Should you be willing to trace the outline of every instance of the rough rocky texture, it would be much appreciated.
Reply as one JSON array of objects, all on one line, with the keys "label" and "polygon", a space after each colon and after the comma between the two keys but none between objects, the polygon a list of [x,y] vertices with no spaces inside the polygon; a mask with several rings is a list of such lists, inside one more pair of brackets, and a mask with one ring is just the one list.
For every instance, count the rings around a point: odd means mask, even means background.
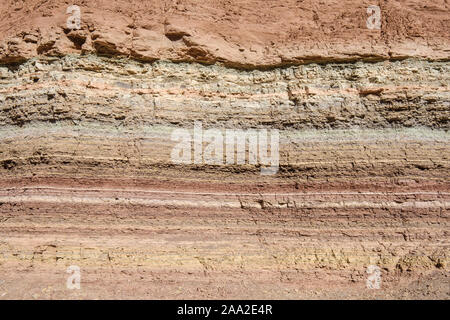
[{"label": "rough rocky texture", "polygon": [[145,64],[123,60],[114,60],[89,56],[67,56],[61,59],[33,59],[15,68],[0,67],[0,119],[2,123],[20,125],[34,121],[67,120],[82,122],[98,121],[116,125],[173,124],[191,126],[194,120],[202,120],[206,126],[289,128],[301,129],[310,128],[397,128],[418,126],[448,129],[450,116],[450,68],[448,63],[411,60],[392,62],[318,65],[314,64],[264,71],[242,71],[215,66],[204,66],[197,64],[176,64],[164,62]]},{"label": "rough rocky texture", "polygon": [[[144,1],[75,1],[82,9],[82,30],[65,30],[67,1],[2,1],[0,14],[0,299],[25,298],[269,298],[362,298],[429,299],[450,297],[449,253],[450,159],[449,21],[448,2],[382,1],[382,29],[378,31],[365,28],[366,6],[375,3],[354,1]],[[204,128],[279,129],[280,138],[280,169],[275,175],[262,176],[259,165],[174,164],[170,155],[175,143],[169,138],[176,128],[192,129],[195,121],[202,121]],[[379,265],[383,276],[380,291],[366,288],[368,265]],[[81,269],[81,290],[66,289],[67,266],[78,265]]]},{"label": "rough rocky texture", "polygon": [[[378,1],[332,0],[318,2],[313,0],[252,0],[246,1],[212,0],[200,2],[196,0],[109,1],[105,0],[77,1],[4,0],[0,6],[0,41],[0,62],[19,62],[39,54],[59,56],[69,53],[90,52],[99,54],[120,55],[147,61],[166,59],[174,61],[221,62],[229,66],[264,68],[274,66],[313,62],[401,59],[408,57],[419,57],[429,59],[448,60],[450,35],[449,6],[447,0],[438,0],[431,3],[416,0],[394,1],[390,0]],[[74,3],[81,7],[82,30],[68,30],[66,23],[67,19],[66,8]],[[381,30],[371,30],[366,27],[367,7],[375,4],[382,9]]]}]

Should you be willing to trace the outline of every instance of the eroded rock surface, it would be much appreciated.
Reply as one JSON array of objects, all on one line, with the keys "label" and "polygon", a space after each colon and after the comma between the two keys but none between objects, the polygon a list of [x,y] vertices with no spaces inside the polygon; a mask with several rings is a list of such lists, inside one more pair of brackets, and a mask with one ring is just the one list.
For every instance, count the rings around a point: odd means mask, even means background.
[{"label": "eroded rock surface", "polygon": [[[432,5],[418,0],[372,2],[351,0],[334,0],[318,2],[311,0],[255,0],[245,1],[213,0],[200,2],[196,0],[111,1],[103,0],[80,1],[72,3],[61,0],[44,1],[34,0],[25,1],[5,0],[0,6],[0,43],[0,62],[23,61],[38,54],[60,56],[69,53],[91,52],[99,54],[120,55],[147,61],[165,59],[174,61],[221,62],[227,65],[245,68],[276,66],[314,62],[400,59],[408,57],[419,57],[427,59],[448,60],[450,32],[448,20],[449,6],[446,0],[433,1]],[[75,3],[81,7],[81,30],[71,30],[67,28],[67,7]],[[375,4],[381,7],[381,29],[367,29],[367,7]]]},{"label": "eroded rock surface", "polygon": [[[230,299],[371,298],[418,299],[449,298],[450,113],[448,1],[380,1],[382,20],[381,30],[366,29],[367,7],[373,3],[362,1],[156,1],[74,1],[81,9],[81,30],[67,30],[67,1],[1,1],[0,10],[0,299],[83,298],[219,298]],[[184,129],[191,135],[196,122],[225,134],[227,129],[279,131],[279,168],[274,175],[261,175],[261,165],[249,163],[210,163],[203,157],[200,162],[174,163],[174,131]],[[80,290],[68,290],[66,268],[79,265],[82,277]],[[381,289],[367,289],[367,266],[378,266],[381,271]],[[195,143],[190,148],[195,159]]]}]

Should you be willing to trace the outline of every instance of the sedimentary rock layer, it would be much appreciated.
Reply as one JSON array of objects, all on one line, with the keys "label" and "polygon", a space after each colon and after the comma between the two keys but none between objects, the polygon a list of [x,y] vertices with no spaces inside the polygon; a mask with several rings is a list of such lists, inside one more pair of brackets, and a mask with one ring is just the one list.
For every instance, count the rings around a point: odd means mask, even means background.
[{"label": "sedimentary rock layer", "polygon": [[[6,0],[0,4],[0,62],[22,62],[37,55],[61,56],[70,53],[90,53],[126,56],[145,61],[168,60],[213,63],[217,62],[242,68],[252,68],[316,62],[403,59],[409,57],[448,61],[450,32],[448,20],[449,7],[446,0],[438,0],[431,3],[415,0],[394,1],[390,0],[377,1],[333,0],[319,2],[312,0],[286,0],[281,2],[276,0],[254,0],[244,1],[212,0],[200,2],[196,0],[111,1],[103,0],[75,1],[70,4],[62,0],[43,1],[35,0],[20,1]],[[72,30],[67,27],[67,7],[72,4],[79,5],[81,10],[81,30]],[[381,29],[367,29],[367,8],[371,5],[379,5],[381,12],[380,18]]]},{"label": "sedimentary rock layer", "polygon": [[[227,299],[372,298],[449,298],[450,115],[448,5],[445,1],[424,4],[418,1],[382,1],[382,30],[368,30],[365,24],[367,3],[352,1],[244,1],[194,1],[82,1],[82,30],[66,29],[66,1],[22,1],[4,1],[0,6],[0,205],[0,299],[25,298],[223,298]],[[251,162],[251,148],[233,149],[223,140],[223,152],[214,163],[196,155],[196,149],[209,147],[206,140],[199,144],[193,141],[197,124],[225,139],[228,130],[278,132],[278,169],[263,176],[264,164]],[[179,130],[189,137],[187,162],[176,161],[174,154]],[[371,290],[366,286],[368,265],[381,269],[381,290]],[[81,290],[67,289],[68,266],[81,268]],[[236,159],[245,154],[244,163],[227,163],[229,150]]]},{"label": "sedimentary rock layer", "polygon": [[382,128],[427,127],[449,129],[450,97],[449,88],[450,68],[448,63],[411,60],[392,62],[345,64],[307,65],[263,71],[243,71],[216,66],[204,66],[197,64],[178,64],[163,62],[147,64],[123,60],[100,58],[93,56],[67,56],[61,59],[33,59],[19,66],[0,68],[0,121],[5,124],[21,125],[33,121],[57,121],[68,120],[78,123],[99,122],[122,126],[153,124],[173,124],[192,127],[194,120],[201,120],[205,126],[289,128],[299,129],[312,128]]},{"label": "sedimentary rock layer", "polygon": [[[301,104],[286,88],[304,82],[311,94],[316,80],[298,75],[290,79],[282,74],[296,74],[298,68],[257,73],[262,78],[278,75],[266,87],[255,81],[255,74],[220,68],[173,64],[139,65],[95,58],[68,58],[51,62],[33,60],[15,69],[5,71],[2,86],[0,171],[1,249],[1,276],[5,283],[5,297],[36,298],[175,298],[225,298],[448,297],[448,241],[449,173],[448,93],[445,76],[437,71],[436,81],[431,81],[430,70],[447,67],[443,64],[411,61],[393,63],[396,69],[409,70],[419,64],[428,81],[417,85],[418,98],[410,101],[395,88],[389,102],[382,100],[387,83],[365,86],[366,94],[361,95],[364,79],[341,80],[349,90],[338,90],[330,94],[304,95],[311,112],[298,109]],[[258,165],[237,165],[175,164],[170,156],[175,144],[170,138],[175,129],[182,127],[192,131],[194,120],[201,120],[208,127],[247,129],[251,127],[280,128],[280,168],[275,176],[261,176]],[[80,266],[83,277],[83,289],[75,293],[65,288],[65,268],[70,265]],[[367,265],[379,265],[383,271],[383,290],[374,292],[365,287]],[[331,100],[346,102],[346,115],[365,109],[361,117],[333,116]],[[324,75],[324,67],[308,66],[302,70],[320,70],[325,80],[347,68],[327,65],[328,75]],[[384,64],[363,65],[355,69],[386,68]],[[103,66],[101,70],[90,71],[86,63]],[[65,68],[67,61],[76,61],[78,67]],[[140,71],[128,72],[131,67],[146,71],[142,77]],[[408,87],[408,83],[395,81],[398,87]],[[274,105],[267,106],[270,94]],[[386,117],[396,117],[397,121],[388,121]],[[344,107],[333,109],[342,114]]]},{"label": "sedimentary rock layer", "polygon": [[[78,186],[65,179],[27,179],[8,183],[1,190],[2,276],[10,289],[6,291],[11,296],[26,298],[124,297],[129,298],[230,298],[339,298],[352,297],[416,298],[445,297],[448,293],[448,230],[442,226],[448,224],[449,194],[432,185],[424,191],[407,191],[399,186],[395,191],[380,188],[376,191],[350,192],[338,185],[335,191],[323,190],[298,191],[291,185],[279,186],[274,193],[245,191],[245,183],[229,191],[228,184],[210,182],[197,189],[198,182],[145,180],[137,188],[135,179],[126,181],[108,180],[78,180]],[[365,286],[367,264],[383,267],[383,291],[368,290]],[[76,264],[82,269],[82,290],[74,292],[65,289],[66,267]]]}]

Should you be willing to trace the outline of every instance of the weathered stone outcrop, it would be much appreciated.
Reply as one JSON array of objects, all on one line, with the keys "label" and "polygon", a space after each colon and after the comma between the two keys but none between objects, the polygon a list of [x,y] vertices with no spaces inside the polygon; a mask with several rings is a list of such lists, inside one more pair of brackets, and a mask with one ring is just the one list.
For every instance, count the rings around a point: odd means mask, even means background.
[{"label": "weathered stone outcrop", "polygon": [[14,69],[1,67],[0,92],[0,121],[5,124],[21,125],[35,121],[50,121],[69,120],[87,122],[97,121],[117,125],[171,124],[192,125],[194,120],[201,119],[205,125],[215,126],[287,128],[301,129],[310,128],[324,129],[331,128],[386,128],[423,127],[448,129],[450,116],[450,69],[447,63],[410,60],[400,62],[312,65],[276,69],[268,71],[242,71],[215,66],[204,66],[197,64],[176,64],[164,62],[146,64],[123,60],[114,60],[92,56],[68,56],[61,59],[34,59]]},{"label": "weathered stone outcrop", "polygon": [[[0,299],[25,298],[164,298],[285,299],[314,298],[420,298],[449,298],[450,110],[448,2],[392,1],[253,1],[74,1],[81,9],[81,30],[67,30],[67,1],[5,0],[0,7]],[[262,176],[263,164],[250,162],[250,147],[242,149],[246,162],[227,163],[225,154],[218,163],[207,162],[206,155],[190,162],[173,161],[174,131],[192,137],[195,122],[225,137],[226,129],[279,131],[277,170]],[[367,5],[381,6],[381,30],[366,29]],[[67,290],[67,268],[72,265],[81,267],[81,290]],[[366,287],[368,265],[381,268],[381,290],[371,290]],[[189,140],[188,149],[195,159],[197,144]],[[199,148],[209,146],[205,138]],[[239,149],[230,153],[238,159]]]},{"label": "weathered stone outcrop", "polygon": [[[35,0],[20,1],[6,0],[0,4],[0,62],[20,62],[38,55],[60,56],[70,53],[93,53],[106,55],[130,57],[145,61],[166,60],[192,62],[217,63],[244,68],[263,68],[315,62],[345,62],[361,60],[372,61],[403,59],[412,57],[448,61],[450,32],[448,21],[448,3],[444,0],[435,1],[431,4],[419,0],[362,2],[354,0],[333,1],[295,0],[251,0],[237,3],[225,0],[211,0],[207,1],[183,0],[117,1],[113,3],[105,0],[77,1],[71,3],[61,0],[43,1]],[[72,3],[81,7],[81,30],[71,30],[67,28],[67,9]],[[379,5],[381,10],[381,29],[367,29],[368,5]]]}]

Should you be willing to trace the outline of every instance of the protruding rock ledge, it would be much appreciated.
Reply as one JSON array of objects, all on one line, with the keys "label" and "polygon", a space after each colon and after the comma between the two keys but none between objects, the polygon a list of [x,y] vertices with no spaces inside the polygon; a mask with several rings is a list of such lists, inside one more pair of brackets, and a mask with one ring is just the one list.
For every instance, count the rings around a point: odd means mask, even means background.
[{"label": "protruding rock ledge", "polygon": [[147,1],[133,0],[112,5],[109,1],[88,1],[81,5],[81,30],[70,30],[67,26],[67,2],[60,0],[51,0],[44,3],[28,1],[20,6],[10,0],[0,4],[0,63],[19,63],[38,55],[59,56],[75,53],[91,53],[102,55],[129,57],[143,61],[167,60],[178,62],[222,63],[227,66],[245,69],[260,69],[312,63],[394,60],[412,58],[447,61],[450,57],[449,45],[448,5],[443,2],[425,5],[421,0],[410,0],[398,2],[386,1],[381,4],[381,29],[369,30],[366,24],[368,4],[353,0],[317,2],[313,0],[302,1],[290,0],[281,1],[251,0],[238,3],[214,0],[206,1],[188,0],[178,3],[163,1]]},{"label": "protruding rock ledge", "polygon": [[312,65],[273,69],[269,71],[245,71],[216,66],[206,66],[195,63],[175,63],[167,62],[141,63],[127,59],[100,58],[94,55],[88,56],[71,55],[61,58],[35,58],[15,68],[0,67],[0,123],[20,125],[34,121],[54,121],[71,120],[77,122],[99,122],[120,125],[136,125],[155,124],[191,126],[195,120],[201,119],[205,127],[265,127],[281,129],[336,128],[391,128],[414,127],[449,128],[450,110],[450,68],[447,63],[416,60],[374,63]]}]

